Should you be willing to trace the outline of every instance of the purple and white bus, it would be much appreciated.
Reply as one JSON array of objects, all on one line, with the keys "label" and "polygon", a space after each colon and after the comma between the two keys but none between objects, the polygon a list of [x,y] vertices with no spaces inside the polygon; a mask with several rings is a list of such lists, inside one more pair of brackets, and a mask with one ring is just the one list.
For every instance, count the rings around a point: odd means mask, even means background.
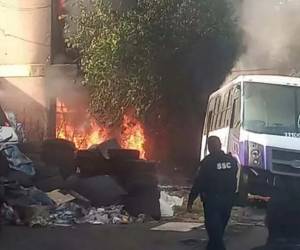
[{"label": "purple and white bus", "polygon": [[246,195],[251,194],[255,195],[268,196],[270,188],[276,181],[276,176],[283,175],[294,177],[300,177],[300,78],[272,75],[242,75],[231,81],[212,94],[209,98],[202,140],[201,155],[202,160],[207,154],[206,140],[208,136],[213,135],[220,137],[225,152],[229,152],[236,157],[240,165],[239,182],[239,188],[240,194]]}]

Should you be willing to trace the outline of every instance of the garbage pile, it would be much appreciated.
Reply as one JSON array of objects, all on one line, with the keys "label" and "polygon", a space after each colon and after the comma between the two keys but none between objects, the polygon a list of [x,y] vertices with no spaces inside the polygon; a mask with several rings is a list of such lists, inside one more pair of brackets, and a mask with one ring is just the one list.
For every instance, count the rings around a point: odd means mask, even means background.
[{"label": "garbage pile", "polygon": [[0,143],[0,196],[1,212],[0,217],[4,222],[17,225],[21,224],[31,226],[67,226],[84,223],[97,224],[111,224],[138,223],[143,222],[146,218],[159,219],[161,215],[159,199],[160,193],[156,176],[156,163],[139,159],[139,151],[121,149],[114,139],[95,146],[87,150],[81,150],[77,151],[73,143],[61,139],[45,140],[41,145],[25,143],[20,145]]},{"label": "garbage pile", "polygon": [[130,216],[124,209],[124,205],[113,205],[108,207],[96,208],[90,205],[89,201],[72,191],[72,195],[59,190],[55,190],[49,193],[45,193],[35,187],[25,188],[15,183],[9,182],[2,178],[0,182],[5,188],[4,194],[2,191],[3,203],[1,207],[0,214],[2,219],[2,223],[16,225],[25,225],[33,227],[38,226],[70,226],[76,224],[82,224],[86,223],[93,224],[126,224],[139,222],[143,222],[146,216],[142,214],[137,217]]}]

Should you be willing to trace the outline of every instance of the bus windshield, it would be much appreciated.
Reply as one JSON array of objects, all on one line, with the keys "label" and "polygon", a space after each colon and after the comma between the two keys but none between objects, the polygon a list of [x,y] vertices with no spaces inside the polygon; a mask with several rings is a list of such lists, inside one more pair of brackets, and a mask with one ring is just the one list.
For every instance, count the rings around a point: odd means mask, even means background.
[{"label": "bus windshield", "polygon": [[300,91],[299,87],[259,83],[252,83],[245,83],[244,92],[244,114],[243,125],[246,130],[258,133],[277,135],[284,135],[298,133],[300,132]]}]

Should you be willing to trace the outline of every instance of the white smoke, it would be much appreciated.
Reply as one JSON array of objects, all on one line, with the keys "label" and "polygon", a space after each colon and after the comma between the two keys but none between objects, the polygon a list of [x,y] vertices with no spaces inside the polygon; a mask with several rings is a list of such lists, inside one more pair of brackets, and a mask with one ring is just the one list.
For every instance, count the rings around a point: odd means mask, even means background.
[{"label": "white smoke", "polygon": [[64,102],[64,103],[73,107],[77,107],[83,106],[87,107],[88,101],[88,95],[87,90],[83,88],[82,83],[81,85],[82,79],[78,75],[78,73],[76,65],[63,65],[57,64],[59,65],[52,65],[47,69],[46,74],[47,97],[50,99],[57,97],[60,100]]}]

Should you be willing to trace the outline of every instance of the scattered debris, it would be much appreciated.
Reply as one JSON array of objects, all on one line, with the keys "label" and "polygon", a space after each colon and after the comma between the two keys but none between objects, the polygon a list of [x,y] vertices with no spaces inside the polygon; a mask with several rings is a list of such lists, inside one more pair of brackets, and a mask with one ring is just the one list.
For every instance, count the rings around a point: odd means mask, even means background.
[{"label": "scattered debris", "polygon": [[1,211],[1,216],[5,222],[6,222],[13,225],[18,225],[22,224],[21,220],[15,210],[10,206],[6,203],[5,202],[2,204]]},{"label": "scattered debris", "polygon": [[52,191],[47,193],[48,196],[58,205],[60,205],[67,202],[75,200],[75,197],[70,194],[64,194],[59,190],[54,190]]},{"label": "scattered debris", "polygon": [[19,150],[19,148],[14,144],[5,144],[3,147],[2,151],[8,161],[9,165],[10,168],[16,170],[16,171],[20,171],[30,176],[34,176],[35,174],[35,170],[33,166],[33,162]]},{"label": "scattered debris", "polygon": [[176,196],[172,196],[167,193],[168,192],[162,191],[161,190],[160,197],[160,202],[161,216],[164,217],[170,217],[174,216],[174,207],[177,206],[182,206],[183,204],[184,198],[181,198]]},{"label": "scattered debris", "polygon": [[9,122],[14,129],[18,137],[18,141],[21,142],[26,142],[25,134],[23,126],[23,124],[18,122],[15,113],[11,112],[5,112],[6,115]]},{"label": "scattered debris", "polygon": [[[0,182],[0,206],[3,201],[2,212],[6,223],[28,225],[33,227],[50,225],[65,226],[81,223],[104,224],[115,224],[142,223],[149,217],[159,220],[161,215],[159,199],[160,195],[156,173],[156,163],[139,159],[139,150],[124,150],[113,140],[107,141],[88,150],[77,152],[73,143],[62,139],[50,139],[43,142],[37,151],[25,153],[33,156],[34,162],[20,151],[16,144],[1,144],[1,155],[7,163],[7,170],[0,173],[3,178]],[[183,202],[177,197],[173,197],[163,193],[165,206],[172,207]],[[80,169],[80,173],[76,170]]]},{"label": "scattered debris", "polygon": [[18,206],[22,207],[29,206],[37,205],[42,206],[47,206],[52,207],[56,204],[47,196],[47,194],[36,188],[35,187],[25,188],[16,184],[13,187],[13,183],[11,186],[6,187],[6,193],[4,199],[9,205],[14,206]]},{"label": "scattered debris", "polygon": [[121,149],[121,147],[116,139],[110,139],[105,141],[100,144],[93,145],[87,150],[91,151],[96,152],[99,154],[100,154],[107,159],[111,158],[109,156],[109,155],[108,151],[112,149]]},{"label": "scattered debris", "polygon": [[197,199],[193,207],[193,211],[188,213],[187,208],[187,202],[191,187],[183,186],[160,186],[161,190],[166,192],[169,195],[183,198],[183,202],[181,205],[173,207],[174,213],[175,214],[171,217],[164,217],[165,220],[169,220],[180,222],[189,222],[200,223],[204,222],[204,217],[203,207],[201,202],[200,199]]},{"label": "scattered debris", "polygon": [[91,204],[96,207],[104,207],[112,205],[119,205],[123,203],[124,198],[128,193],[110,176],[93,176],[95,177],[83,178],[78,178],[68,187],[72,190],[91,201]]},{"label": "scattered debris", "polygon": [[91,208],[88,213],[87,215],[86,215],[82,218],[76,221],[78,223],[103,224],[127,224],[134,221],[132,220],[128,214],[124,211],[123,206],[109,206],[111,207],[103,208]]},{"label": "scattered debris", "polygon": [[50,207],[46,206],[34,205],[31,206],[17,207],[15,209],[19,215],[21,220],[23,224],[31,227],[42,226],[47,226],[48,224],[48,219],[50,215]]},{"label": "scattered debris", "polygon": [[72,226],[71,225],[75,224],[77,219],[82,217],[86,214],[88,213],[85,209],[85,208],[73,202],[69,202],[60,205],[54,210],[51,212],[49,220],[49,224],[52,224],[57,226],[61,225],[65,226],[68,225]]}]

